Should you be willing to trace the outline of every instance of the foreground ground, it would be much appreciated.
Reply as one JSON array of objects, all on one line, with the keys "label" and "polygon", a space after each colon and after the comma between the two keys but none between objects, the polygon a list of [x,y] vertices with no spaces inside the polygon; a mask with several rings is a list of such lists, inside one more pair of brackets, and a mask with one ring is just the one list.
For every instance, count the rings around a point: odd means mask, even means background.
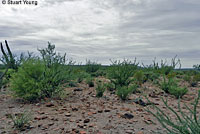
[{"label": "foreground ground", "polygon": [[[39,134],[62,134],[66,133],[73,134],[77,133],[84,134],[149,134],[153,133],[158,132],[164,133],[165,131],[152,115],[148,113],[145,109],[148,107],[153,110],[151,105],[145,106],[135,103],[135,100],[140,97],[144,102],[148,102],[142,95],[147,95],[152,102],[162,109],[173,118],[175,116],[168,112],[167,108],[163,105],[161,97],[168,99],[169,105],[175,109],[175,111],[178,111],[177,104],[178,100],[176,98],[161,91],[158,87],[147,82],[141,88],[142,93],[132,94],[127,101],[123,102],[113,93],[109,91],[105,91],[104,97],[98,99],[95,95],[95,88],[90,88],[85,84],[81,84],[77,87],[65,89],[67,94],[63,99],[56,99],[46,100],[39,103],[29,104],[21,102],[15,99],[10,96],[7,90],[0,92],[0,134],[9,133]],[[27,110],[30,114],[31,118],[30,127],[20,132],[14,129],[12,120],[7,117],[8,114],[15,114],[23,112]],[[181,102],[191,105],[191,103],[197,95],[198,88],[188,87],[189,91],[183,98]],[[183,111],[187,112],[187,110],[182,106]],[[200,110],[200,107],[197,108]]]}]

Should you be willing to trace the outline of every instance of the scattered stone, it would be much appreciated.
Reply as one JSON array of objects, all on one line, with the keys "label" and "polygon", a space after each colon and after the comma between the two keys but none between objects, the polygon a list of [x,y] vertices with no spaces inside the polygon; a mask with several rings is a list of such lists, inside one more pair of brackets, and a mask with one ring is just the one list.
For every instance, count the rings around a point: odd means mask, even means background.
[{"label": "scattered stone", "polygon": [[143,106],[147,106],[148,104],[149,103],[145,103],[141,98],[138,98],[134,100],[135,103],[140,105]]},{"label": "scattered stone", "polygon": [[86,132],[84,131],[80,131],[80,134],[86,134]]},{"label": "scattered stone", "polygon": [[106,109],[105,108],[104,112],[110,112],[112,110]]},{"label": "scattered stone", "polygon": [[50,107],[54,106],[54,104],[50,102],[49,101],[46,105],[46,107]]},{"label": "scattered stone", "polygon": [[135,134],[145,134],[141,131],[140,131]]},{"label": "scattered stone", "polygon": [[74,107],[73,106],[72,111],[78,111],[78,108]]},{"label": "scattered stone", "polygon": [[84,123],[89,123],[90,121],[90,119],[86,119],[85,118]]},{"label": "scattered stone", "polygon": [[14,106],[10,106],[7,108],[14,108]]},{"label": "scattered stone", "polygon": [[102,113],[104,111],[102,110],[98,110],[98,113]]},{"label": "scattered stone", "polygon": [[66,117],[70,117],[71,115],[71,113],[66,113],[65,115]]},{"label": "scattered stone", "polygon": [[125,114],[121,116],[122,118],[131,119],[134,117],[133,115],[129,113],[125,113]]},{"label": "scattered stone", "polygon": [[126,130],[126,133],[129,134],[133,134],[132,130]]},{"label": "scattered stone", "polygon": [[83,89],[81,88],[76,88],[74,89],[75,93],[77,91],[83,91]]},{"label": "scattered stone", "polygon": [[52,122],[47,125],[50,126],[54,125],[54,123]]}]

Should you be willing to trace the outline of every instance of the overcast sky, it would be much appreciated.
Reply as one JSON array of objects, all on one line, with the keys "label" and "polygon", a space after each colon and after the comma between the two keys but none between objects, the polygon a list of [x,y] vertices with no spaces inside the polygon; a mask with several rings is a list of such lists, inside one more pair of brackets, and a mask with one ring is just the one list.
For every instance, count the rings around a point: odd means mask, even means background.
[{"label": "overcast sky", "polygon": [[95,60],[103,64],[108,64],[110,63],[109,59],[117,59],[124,58],[133,59],[137,57],[138,61],[149,65],[156,56],[158,61],[161,59],[170,59],[177,55],[181,59],[182,67],[191,67],[195,64],[200,64],[200,0],[38,0],[38,5],[3,5],[0,0],[0,41],[8,40],[11,48],[16,53],[29,50],[30,51],[36,52],[38,48],[42,48],[46,47],[48,41],[56,45],[57,51],[62,53],[66,52],[68,56],[79,62],[81,61],[84,63],[86,59]]}]

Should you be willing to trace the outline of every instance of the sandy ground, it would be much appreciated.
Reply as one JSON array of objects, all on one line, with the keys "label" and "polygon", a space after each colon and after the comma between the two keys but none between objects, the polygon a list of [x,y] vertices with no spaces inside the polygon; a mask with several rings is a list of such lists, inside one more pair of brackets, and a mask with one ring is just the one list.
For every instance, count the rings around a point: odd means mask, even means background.
[{"label": "sandy ground", "polygon": [[[150,105],[144,106],[135,103],[135,100],[140,97],[144,102],[148,102],[142,95],[152,96],[149,99],[174,119],[174,115],[169,112],[163,104],[161,97],[168,99],[169,105],[175,109],[178,112],[177,105],[178,100],[174,97],[170,95],[163,93],[158,87],[147,82],[148,83],[143,84],[141,88],[142,93],[132,94],[127,101],[122,101],[114,94],[109,91],[105,91],[103,98],[97,98],[95,95],[95,88],[90,88],[85,84],[80,84],[79,87],[69,88],[65,89],[68,94],[61,99],[50,99],[44,100],[39,103],[29,104],[21,102],[14,98],[9,95],[8,91],[0,91],[0,134],[13,134],[17,133],[28,134],[63,134],[67,133],[72,134],[141,134],[153,134],[157,132],[165,133],[165,131],[157,121],[154,117],[145,110],[148,107],[154,111]],[[15,130],[13,127],[13,123],[11,119],[6,115],[20,113],[26,111],[28,111],[31,117],[30,126],[22,131]],[[191,103],[197,95],[198,87],[196,88],[188,87],[189,91],[183,98],[181,102],[191,105]],[[183,106],[183,111],[188,112]]]}]

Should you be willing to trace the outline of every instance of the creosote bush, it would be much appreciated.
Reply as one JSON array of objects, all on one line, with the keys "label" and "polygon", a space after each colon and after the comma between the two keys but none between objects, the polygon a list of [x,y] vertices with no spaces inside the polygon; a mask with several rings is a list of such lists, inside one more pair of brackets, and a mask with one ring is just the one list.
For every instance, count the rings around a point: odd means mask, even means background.
[{"label": "creosote bush", "polygon": [[96,97],[102,97],[105,90],[106,89],[104,83],[103,82],[99,80],[100,81],[97,81],[96,85],[97,83],[97,87],[95,88],[96,90]]},{"label": "creosote bush", "polygon": [[55,52],[55,46],[49,43],[47,48],[39,50],[41,54],[42,58],[43,59],[37,58],[30,58],[27,60],[23,61],[22,65],[18,68],[18,71],[11,76],[11,90],[14,91],[14,96],[19,97],[29,101],[35,101],[41,99],[45,97],[51,97],[57,94],[63,90],[64,89],[60,86],[62,85],[64,80],[67,78],[68,74],[65,64],[65,55],[63,56],[60,55]]},{"label": "creosote bush", "polygon": [[123,100],[126,100],[129,94],[131,94],[133,92],[133,88],[132,87],[122,86],[123,87],[120,86],[118,87],[117,88],[117,92],[116,93],[118,96],[119,97]]},{"label": "creosote bush", "polygon": [[137,84],[141,86],[144,82],[145,78],[144,72],[142,70],[138,70],[140,71],[135,72],[134,77],[136,81]]},{"label": "creosote bush", "polygon": [[31,59],[26,61],[19,67],[18,72],[14,73],[11,77],[11,81],[10,79],[11,85],[11,90],[14,91],[14,95],[17,97],[19,97],[29,101],[33,101],[42,97],[42,84],[41,79],[42,81],[42,76],[45,70],[45,67],[43,62],[37,59]]},{"label": "creosote bush", "polygon": [[182,98],[182,96],[186,94],[188,91],[188,90],[185,86],[185,88],[178,87],[178,85],[176,81],[173,77],[169,76],[171,77],[168,76],[168,82],[165,77],[164,75],[163,77],[163,81],[160,85],[162,90],[166,91],[165,92],[173,95],[177,98],[180,98],[178,97]]},{"label": "creosote bush", "polygon": [[121,61],[117,61],[117,60],[113,62],[112,60],[112,63],[108,71],[108,77],[110,80],[115,86],[115,88],[119,86],[121,87],[124,86],[128,86],[133,80],[134,79],[130,77],[133,77],[135,69],[136,71],[138,64],[137,62],[136,64],[136,60],[133,62],[132,62],[128,60],[124,59],[121,63]]}]

